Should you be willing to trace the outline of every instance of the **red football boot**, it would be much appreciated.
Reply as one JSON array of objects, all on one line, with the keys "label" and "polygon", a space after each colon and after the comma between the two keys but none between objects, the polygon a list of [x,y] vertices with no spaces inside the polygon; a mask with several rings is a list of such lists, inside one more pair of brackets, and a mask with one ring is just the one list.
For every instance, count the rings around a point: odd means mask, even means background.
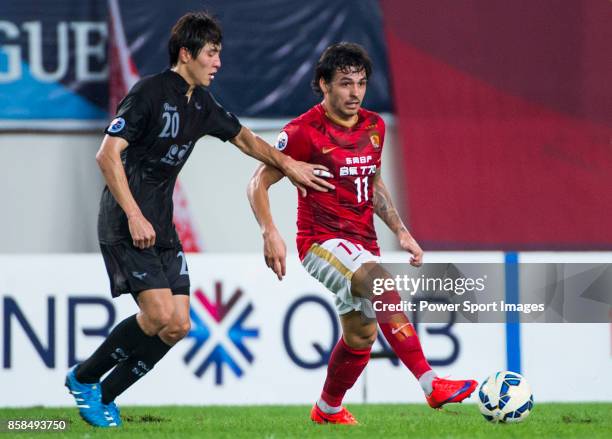
[{"label": "red football boot", "polygon": [[332,424],[357,425],[358,423],[351,413],[344,407],[342,407],[340,412],[333,414],[328,414],[324,412],[320,409],[316,403],[315,404],[311,411],[311,420],[316,423],[323,424],[329,423]]},{"label": "red football boot", "polygon": [[455,403],[460,402],[469,397],[476,388],[478,383],[474,380],[450,380],[442,378],[434,378],[432,385],[433,390],[431,394],[426,397],[428,404],[433,408],[439,408],[448,403]]}]

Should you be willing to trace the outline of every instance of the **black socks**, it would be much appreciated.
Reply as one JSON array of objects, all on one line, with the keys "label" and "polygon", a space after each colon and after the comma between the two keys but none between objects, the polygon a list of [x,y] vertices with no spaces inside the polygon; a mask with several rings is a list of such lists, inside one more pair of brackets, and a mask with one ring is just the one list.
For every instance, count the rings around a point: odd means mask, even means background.
[{"label": "black socks", "polygon": [[76,379],[82,383],[97,383],[102,376],[114,367],[116,368],[104,379],[101,385],[102,391],[102,403],[108,404],[129,387],[148,372],[172,347],[163,342],[159,336],[148,336],[139,326],[135,314],[120,322],[111,332],[107,338],[89,358],[79,365],[76,371]]},{"label": "black socks", "polygon": [[101,385],[102,397],[102,403],[107,404],[111,402],[119,395],[150,371],[154,366],[172,347],[163,342],[161,338],[157,335],[152,337],[147,336],[132,353],[126,361],[122,361],[104,380]]},{"label": "black socks", "polygon": [[137,323],[136,314],[120,322],[111,332],[107,338],[89,358],[79,365],[76,371],[76,377],[79,382],[86,383],[94,383],[99,381],[102,376],[120,362],[125,361],[132,353],[136,347],[140,345],[143,341],[150,337],[145,334]]}]

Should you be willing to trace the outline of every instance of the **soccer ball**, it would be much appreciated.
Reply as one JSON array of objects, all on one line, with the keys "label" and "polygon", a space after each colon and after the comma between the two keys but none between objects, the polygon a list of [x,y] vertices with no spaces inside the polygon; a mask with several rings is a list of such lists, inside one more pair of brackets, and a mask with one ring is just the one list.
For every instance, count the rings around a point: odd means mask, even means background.
[{"label": "soccer ball", "polygon": [[500,371],[490,376],[481,384],[478,394],[478,403],[480,411],[487,420],[494,423],[501,422],[515,423],[520,422],[527,418],[533,408],[534,402],[530,386],[522,375],[508,371]]}]

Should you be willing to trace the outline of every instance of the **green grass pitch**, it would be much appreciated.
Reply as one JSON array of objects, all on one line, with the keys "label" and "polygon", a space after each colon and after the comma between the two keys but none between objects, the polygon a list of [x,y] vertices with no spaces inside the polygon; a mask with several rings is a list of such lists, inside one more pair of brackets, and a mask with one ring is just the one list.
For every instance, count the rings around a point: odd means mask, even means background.
[{"label": "green grass pitch", "polygon": [[[480,414],[475,404],[454,405],[435,411],[423,404],[387,405],[347,405],[361,424],[357,426],[315,425],[308,420],[310,406],[252,406],[246,407],[230,406],[182,407],[178,406],[162,407],[122,407],[124,426],[119,429],[99,429],[88,426],[79,417],[75,408],[50,408],[0,409],[0,418],[5,426],[8,419],[64,419],[70,422],[68,430],[62,433],[38,432],[11,433],[10,437],[68,437],[97,438],[107,437],[186,438],[190,437],[207,438],[329,438],[478,438],[612,438],[612,403],[541,403],[536,403],[534,410],[525,422],[518,424],[488,424]],[[7,433],[5,429],[0,438]]]}]

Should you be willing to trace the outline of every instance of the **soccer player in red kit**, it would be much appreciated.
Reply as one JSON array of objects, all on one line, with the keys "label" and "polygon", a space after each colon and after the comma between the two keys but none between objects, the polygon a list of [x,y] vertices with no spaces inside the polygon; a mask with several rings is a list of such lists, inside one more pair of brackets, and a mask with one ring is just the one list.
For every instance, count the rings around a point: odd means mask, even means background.
[{"label": "soccer player in red kit", "polygon": [[[474,380],[448,380],[437,377],[426,360],[414,328],[403,312],[377,311],[375,320],[364,317],[365,307],[375,301],[381,301],[385,304],[399,304],[401,298],[395,290],[374,297],[372,286],[374,279],[391,277],[380,264],[376,233],[372,215],[377,214],[396,235],[401,247],[412,254],[410,262],[413,266],[421,266],[423,251],[402,222],[381,177],[381,156],[385,135],[385,125],[380,116],[361,107],[372,68],[370,58],[361,46],[350,43],[339,43],[326,48],[316,67],[312,87],[323,96],[323,101],[286,125],[277,140],[276,148],[295,159],[324,165],[333,173],[328,176],[336,189],[328,192],[309,192],[307,196],[299,198],[297,243],[299,256],[306,270],[336,295],[335,301],[344,334],[331,353],[326,380],[320,397],[311,412],[311,419],[318,423],[356,424],[356,420],[341,403],[345,393],[356,381],[368,362],[372,345],[377,339],[377,325],[398,357],[418,380],[431,407],[438,408],[447,403],[459,402],[470,396],[477,384]],[[263,233],[265,261],[281,280],[285,273],[286,246],[274,224],[270,211],[268,188],[284,176],[273,167],[262,164],[251,179],[248,192],[249,200]]]}]

